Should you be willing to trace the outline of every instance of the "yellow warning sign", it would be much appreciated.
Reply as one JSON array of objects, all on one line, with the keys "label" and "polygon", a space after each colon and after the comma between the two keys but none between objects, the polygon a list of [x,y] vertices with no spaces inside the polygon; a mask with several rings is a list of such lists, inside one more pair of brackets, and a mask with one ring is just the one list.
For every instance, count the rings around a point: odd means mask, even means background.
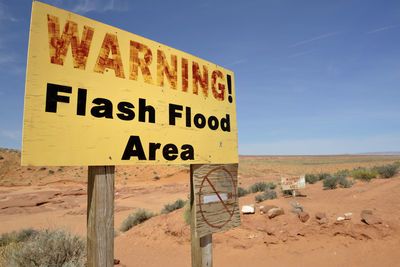
[{"label": "yellow warning sign", "polygon": [[22,165],[110,165],[153,164],[238,163],[236,109],[233,72],[191,55],[136,35],[48,5],[34,1],[32,11],[27,70],[23,134]]}]

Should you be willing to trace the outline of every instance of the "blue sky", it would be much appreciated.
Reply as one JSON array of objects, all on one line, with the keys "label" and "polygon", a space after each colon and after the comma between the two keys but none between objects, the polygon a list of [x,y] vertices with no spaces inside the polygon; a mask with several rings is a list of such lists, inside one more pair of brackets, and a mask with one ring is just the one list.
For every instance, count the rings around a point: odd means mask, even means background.
[{"label": "blue sky", "polygon": [[[56,0],[44,2],[128,31],[194,55],[234,71],[238,121],[239,154],[333,154],[390,151],[400,151],[400,1],[353,1],[295,1],[275,0],[253,1],[185,1]],[[0,129],[0,147],[21,148],[25,76],[31,6],[31,0],[0,0]]]}]

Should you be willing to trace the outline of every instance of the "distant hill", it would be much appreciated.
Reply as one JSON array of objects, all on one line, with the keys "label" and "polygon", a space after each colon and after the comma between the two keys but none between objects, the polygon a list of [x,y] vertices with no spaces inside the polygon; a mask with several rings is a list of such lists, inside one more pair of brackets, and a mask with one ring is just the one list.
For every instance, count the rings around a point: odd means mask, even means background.
[{"label": "distant hill", "polygon": [[394,151],[390,152],[369,152],[354,154],[357,155],[382,155],[389,156],[396,155],[400,155],[400,152],[398,151]]}]

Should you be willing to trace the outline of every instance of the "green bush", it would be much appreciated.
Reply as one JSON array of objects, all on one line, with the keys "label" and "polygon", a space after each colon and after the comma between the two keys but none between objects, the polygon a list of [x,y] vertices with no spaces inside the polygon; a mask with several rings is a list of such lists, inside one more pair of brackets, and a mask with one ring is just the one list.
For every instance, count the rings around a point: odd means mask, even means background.
[{"label": "green bush", "polygon": [[338,180],[339,180],[338,177],[334,176],[330,176],[324,179],[323,180],[323,188],[326,190],[331,189],[335,189],[337,188]]},{"label": "green bush", "polygon": [[318,175],[318,179],[321,180],[323,180],[332,176],[328,173],[319,173]]},{"label": "green bush", "polygon": [[30,238],[34,236],[39,232],[31,228],[27,228],[29,229],[24,229],[17,233],[18,232],[7,233],[3,233],[0,238],[0,247],[5,246],[6,246],[11,243],[16,242],[24,242]]},{"label": "green bush", "polygon": [[349,180],[344,176],[337,176],[338,178],[338,185],[339,183],[340,187],[345,188],[349,188],[354,184],[354,180]]},{"label": "green bush", "polygon": [[257,203],[261,202],[265,199],[263,199],[263,195],[261,194],[259,194],[254,197],[254,198]]},{"label": "green bush", "polygon": [[259,194],[254,197],[255,201],[258,203],[264,201],[264,200],[273,199],[277,198],[277,195],[275,191],[273,190],[268,189],[264,191],[263,194]]},{"label": "green bush", "polygon": [[140,208],[133,213],[128,216],[121,224],[120,229],[121,232],[125,232],[132,228],[132,227],[144,222],[145,221],[156,215],[150,211],[143,209]]},{"label": "green bush", "polygon": [[267,184],[269,189],[274,190],[275,189],[277,185],[272,182],[268,182]]},{"label": "green bush", "polygon": [[347,169],[342,169],[344,170],[340,170],[335,173],[334,176],[341,176],[346,177],[351,175],[351,172]]},{"label": "green bush", "polygon": [[273,190],[265,190],[263,194],[264,201],[265,200],[270,199],[276,199],[277,197],[277,193]]},{"label": "green bush", "polygon": [[42,266],[60,266],[64,267],[69,266],[84,266],[84,262],[86,257],[86,246],[84,241],[78,236],[73,236],[69,233],[62,230],[51,231],[49,230],[44,230],[39,232],[24,242],[9,246],[8,248],[2,256],[2,262],[3,266],[27,267]]},{"label": "green bush", "polygon": [[238,187],[238,197],[241,197],[246,195],[250,193],[249,192],[243,188],[242,187]]},{"label": "green bush", "polygon": [[398,171],[399,165],[391,164],[390,164],[382,166],[374,167],[373,170],[376,170],[382,178],[390,178],[396,175]]},{"label": "green bush", "polygon": [[306,173],[305,178],[306,183],[313,184],[315,184],[318,180],[319,182],[319,177],[318,177],[314,174],[307,174]]},{"label": "green bush", "polygon": [[175,203],[170,204],[166,204],[163,209],[162,208],[161,214],[167,214],[175,210],[180,209],[185,206],[186,201],[184,201],[180,199],[179,199],[174,202]]},{"label": "green bush", "polygon": [[378,175],[378,171],[375,169],[367,169],[363,167],[360,167],[355,169],[351,172],[351,176],[356,179],[359,179],[365,181],[369,181],[374,178]]},{"label": "green bush", "polygon": [[268,189],[275,189],[276,187],[276,185],[272,182],[257,182],[248,188],[248,191],[252,193],[261,192],[262,192]]}]

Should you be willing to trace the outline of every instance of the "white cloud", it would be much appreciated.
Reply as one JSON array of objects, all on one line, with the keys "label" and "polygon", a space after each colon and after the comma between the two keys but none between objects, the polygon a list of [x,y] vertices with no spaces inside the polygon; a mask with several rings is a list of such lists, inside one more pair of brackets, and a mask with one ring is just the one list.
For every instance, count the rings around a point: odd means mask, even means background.
[{"label": "white cloud", "polygon": [[9,13],[5,6],[0,3],[0,21],[3,20],[5,20],[13,22],[17,22],[18,20]]},{"label": "white cloud", "polygon": [[290,47],[294,47],[306,44],[313,42],[317,40],[325,39],[339,34],[338,32],[331,32],[333,33],[328,33],[324,34],[308,39],[297,42],[291,45],[290,46]]},{"label": "white cloud", "polygon": [[6,55],[2,55],[0,58],[0,64],[7,64],[12,63],[16,61],[16,57],[14,55],[10,54],[4,54]]},{"label": "white cloud", "polygon": [[21,135],[21,131],[13,130],[0,130],[0,135],[4,137],[6,137],[10,139],[17,140],[21,139],[22,133]]},{"label": "white cloud", "polygon": [[302,52],[301,52],[293,54],[288,56],[288,58],[294,58],[302,56],[309,54],[313,52],[313,50],[308,51]]},{"label": "white cloud", "polygon": [[359,138],[327,139],[314,139],[292,140],[287,140],[271,142],[244,144],[239,144],[239,153],[242,155],[313,155],[336,154],[358,153],[373,152],[385,152],[400,151],[400,135],[385,135],[383,136],[379,136]]},{"label": "white cloud", "polygon": [[399,27],[398,25],[390,25],[388,26],[387,26],[375,29],[368,32],[366,33],[369,34],[373,34],[379,32],[388,30]]},{"label": "white cloud", "polygon": [[72,12],[76,13],[80,13],[82,14],[93,11],[97,12],[116,11],[126,11],[127,9],[127,5],[121,0],[78,0],[78,3],[73,7]]},{"label": "white cloud", "polygon": [[240,59],[227,64],[225,65],[229,67],[232,66],[236,65],[241,64],[247,61],[247,59],[246,58]]}]

